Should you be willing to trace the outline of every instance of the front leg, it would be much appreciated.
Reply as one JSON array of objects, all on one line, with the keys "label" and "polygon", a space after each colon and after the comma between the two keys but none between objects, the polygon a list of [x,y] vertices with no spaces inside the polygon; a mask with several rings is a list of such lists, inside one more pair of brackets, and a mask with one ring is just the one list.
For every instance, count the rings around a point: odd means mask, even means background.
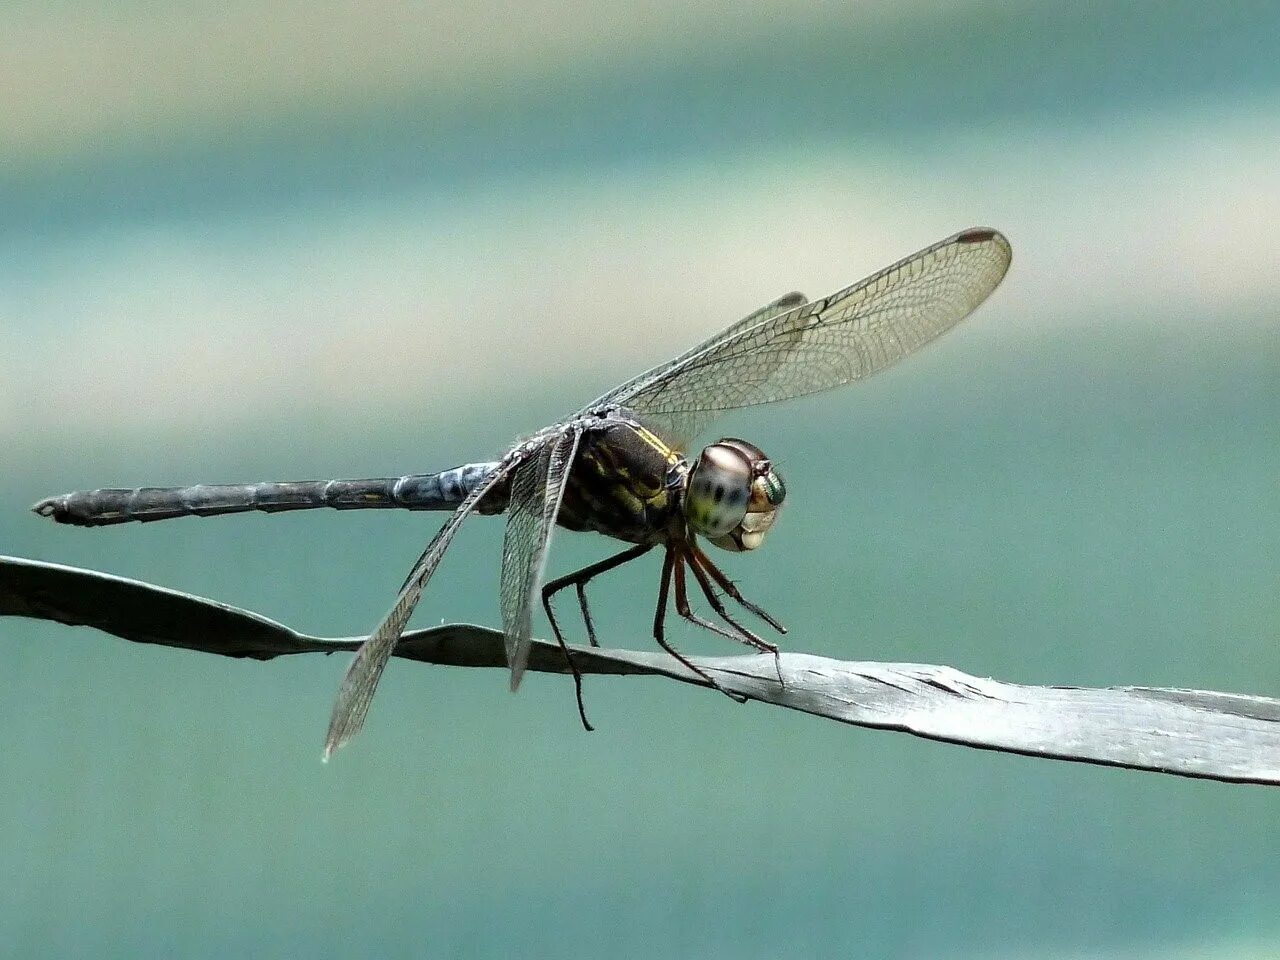
[{"label": "front leg", "polygon": [[710,575],[726,594],[748,610],[783,634],[787,632],[786,628],[769,613],[743,596],[734,582],[726,576],[696,543],[690,543],[690,552],[694,568]]},{"label": "front leg", "polygon": [[[711,676],[683,655],[668,643],[665,637],[665,620],[670,588],[674,573],[684,562],[674,547],[668,546],[662,570],[657,607],[654,622],[654,636],[657,643],[667,652],[688,669],[701,678],[710,686],[739,703],[746,703],[747,697],[725,689]],[[680,595],[683,591],[683,576],[677,573],[677,606],[684,605],[687,609],[687,599],[683,599]]]}]

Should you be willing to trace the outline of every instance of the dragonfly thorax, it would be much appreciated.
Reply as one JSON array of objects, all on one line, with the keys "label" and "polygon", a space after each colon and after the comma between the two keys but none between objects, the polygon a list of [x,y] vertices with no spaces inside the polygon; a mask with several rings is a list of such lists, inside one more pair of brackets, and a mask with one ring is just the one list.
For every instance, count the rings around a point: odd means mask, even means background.
[{"label": "dragonfly thorax", "polygon": [[765,535],[775,522],[785,495],[783,480],[769,458],[757,447],[740,439],[725,438],[706,447],[690,470],[683,505],[686,522],[692,532],[704,536],[716,546],[733,551],[753,550],[762,544]]}]

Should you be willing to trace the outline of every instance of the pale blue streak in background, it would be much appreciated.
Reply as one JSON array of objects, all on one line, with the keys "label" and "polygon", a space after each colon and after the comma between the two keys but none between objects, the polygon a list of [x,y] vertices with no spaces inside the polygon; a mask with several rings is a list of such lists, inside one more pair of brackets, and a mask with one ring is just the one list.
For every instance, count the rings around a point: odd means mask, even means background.
[{"label": "pale blue streak in background", "polygon": [[1280,93],[1280,65],[1273,40],[1280,32],[1280,7],[1266,2],[1220,4],[1175,0],[1166,4],[995,5],[909,22],[890,35],[845,20],[825,29],[781,30],[752,48],[667,59],[660,51],[619,64],[518,85],[473,99],[465,89],[432,90],[356,115],[326,115],[322,105],[228,140],[216,130],[156,144],[107,144],[81,158],[0,177],[0,234],[86,229],[96,222],[164,219],[214,210],[317,204],[338,212],[362,193],[393,193],[426,181],[438,189],[555,169],[667,164],[797,142],[858,147],[887,141],[928,151],[951,136],[1017,125],[1086,128],[1101,121],[1207,102],[1223,103]]}]

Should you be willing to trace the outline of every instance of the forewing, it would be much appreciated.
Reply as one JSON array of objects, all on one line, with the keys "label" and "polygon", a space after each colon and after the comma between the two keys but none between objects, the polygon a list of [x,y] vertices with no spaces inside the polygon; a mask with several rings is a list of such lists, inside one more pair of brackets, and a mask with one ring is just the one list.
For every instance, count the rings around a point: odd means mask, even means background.
[{"label": "forewing", "polygon": [[647,371],[616,387],[583,409],[583,413],[636,394],[641,388],[660,379],[703,351],[713,342],[719,342],[743,330],[757,326],[763,322],[788,312],[807,303],[808,299],[803,293],[793,291],[762,307],[718,334],[712,341],[706,341],[683,354]]},{"label": "forewing", "polygon": [[538,455],[518,468],[513,478],[508,522],[504,538],[500,598],[507,656],[511,671],[511,690],[517,690],[527,663],[532,641],[532,615],[542,583],[550,541],[565,488],[565,483],[577,449],[579,434],[575,429],[569,429],[541,448]]},{"label": "forewing", "polygon": [[355,736],[361,729],[382,673],[416,605],[457,530],[487,492],[505,479],[521,462],[520,457],[510,456],[486,480],[472,490],[437,533],[415,565],[391,610],[371,636],[362,644],[344,677],[331,717],[325,745],[325,759]]},{"label": "forewing", "polygon": [[957,324],[988,297],[1005,275],[1012,255],[1008,241],[996,231],[978,227],[945,239],[833,295],[751,323],[743,321],[648,375],[642,375],[607,397],[607,402],[617,403],[686,434],[695,432],[723,411],[814,393],[865,378],[904,358]]}]

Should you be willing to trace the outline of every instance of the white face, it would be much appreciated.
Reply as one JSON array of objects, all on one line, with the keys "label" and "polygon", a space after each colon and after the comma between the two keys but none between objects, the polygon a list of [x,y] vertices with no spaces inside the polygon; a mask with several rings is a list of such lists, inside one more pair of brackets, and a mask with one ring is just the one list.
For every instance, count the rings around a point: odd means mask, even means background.
[{"label": "white face", "polygon": [[726,438],[705,448],[690,471],[684,506],[687,523],[693,532],[705,536],[713,544],[727,550],[742,551],[756,549],[775,522],[786,492],[782,478],[759,448],[738,439]]}]

